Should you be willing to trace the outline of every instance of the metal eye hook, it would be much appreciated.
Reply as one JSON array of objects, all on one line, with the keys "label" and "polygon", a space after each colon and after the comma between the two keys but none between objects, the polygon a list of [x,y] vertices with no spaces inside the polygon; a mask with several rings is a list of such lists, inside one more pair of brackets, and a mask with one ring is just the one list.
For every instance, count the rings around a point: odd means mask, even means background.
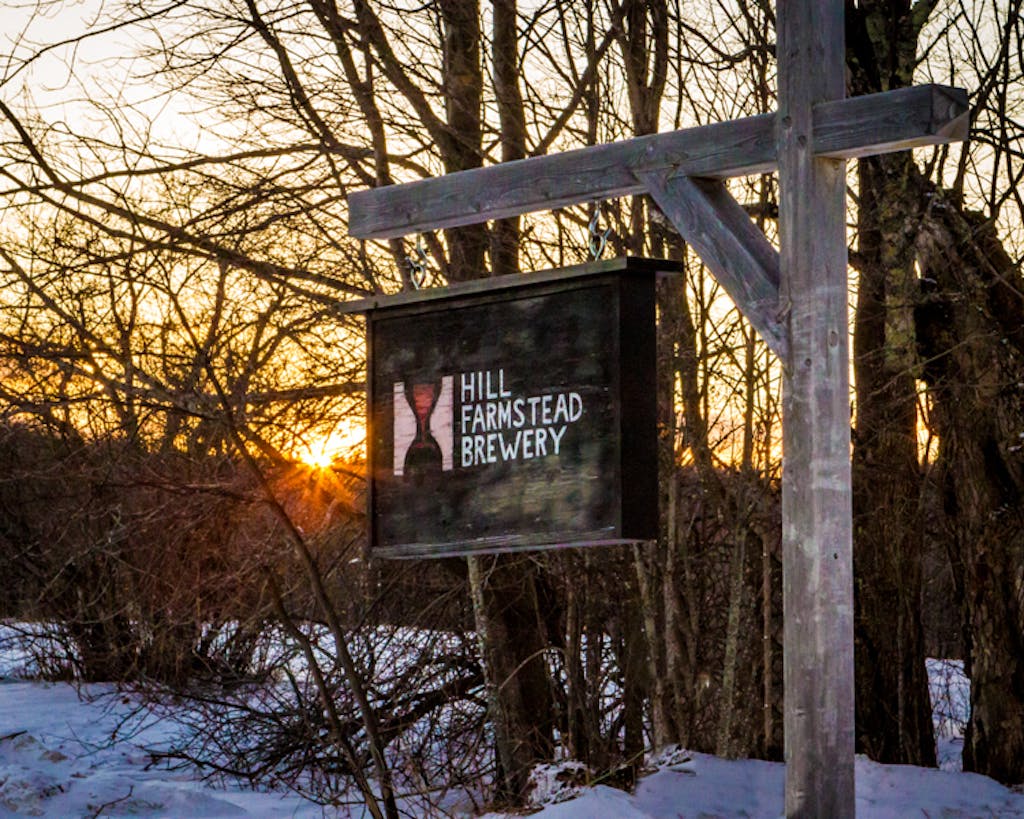
[{"label": "metal eye hook", "polygon": [[606,227],[602,233],[599,228],[601,202],[595,202],[593,212],[588,226],[589,242],[589,249],[592,260],[596,261],[600,259],[606,247],[608,238],[611,232],[611,226]]},{"label": "metal eye hook", "polygon": [[410,281],[414,289],[418,290],[422,288],[426,281],[429,257],[423,242],[423,236],[421,234],[417,236],[416,245],[414,249],[415,256],[411,254],[405,257],[410,269]]}]

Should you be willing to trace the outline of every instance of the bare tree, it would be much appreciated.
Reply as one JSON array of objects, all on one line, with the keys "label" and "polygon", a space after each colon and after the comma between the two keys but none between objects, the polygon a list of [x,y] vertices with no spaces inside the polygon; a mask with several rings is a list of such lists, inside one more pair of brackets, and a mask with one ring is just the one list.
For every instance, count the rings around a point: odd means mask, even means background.
[{"label": "bare tree", "polygon": [[[991,520],[1012,520],[1019,505],[1004,493],[1019,468],[1005,427],[1015,411],[983,386],[998,371],[1009,385],[1021,373],[1009,333],[1022,299],[1019,267],[994,227],[1004,206],[1021,213],[1013,192],[1020,173],[1018,147],[1007,129],[1024,75],[1012,54],[1020,23],[1019,2],[978,8],[956,3],[879,4],[849,9],[852,79],[858,92],[908,85],[918,75],[970,78],[975,129],[955,165],[948,151],[938,152],[923,169],[908,157],[861,161],[859,179],[858,251],[854,256],[860,275],[856,334],[858,395],[855,464],[861,477],[856,486],[858,510],[858,700],[859,740],[866,751],[883,759],[928,764],[934,761],[920,616],[923,488],[916,447],[916,378],[927,384],[932,425],[940,440],[938,461],[927,467],[942,476],[952,565],[963,607],[968,666],[972,681],[972,714],[964,766],[1012,783],[1021,780],[1019,726],[1004,714],[1021,712],[1021,698],[1003,683],[1018,673],[1021,655],[1006,642],[1021,611],[1012,592],[995,579],[1020,558],[1016,538],[1006,533],[991,541],[991,529],[976,516],[988,508]],[[992,158],[998,169],[985,187],[973,173]],[[998,740],[991,726],[997,721],[1002,725]],[[867,657],[891,656],[888,662]]]},{"label": "bare tree", "polygon": [[[919,213],[924,201],[912,155],[904,153],[858,161],[857,251],[854,257],[858,275],[854,344],[856,415],[853,458],[855,535],[857,726],[858,747],[879,761],[935,765],[935,757],[921,615],[923,532],[921,524],[921,475],[917,447],[917,400],[913,311],[918,289],[914,245]],[[863,94],[909,86],[913,81],[917,61],[916,44],[932,7],[930,3],[877,3],[848,8],[848,48],[852,93]]]}]

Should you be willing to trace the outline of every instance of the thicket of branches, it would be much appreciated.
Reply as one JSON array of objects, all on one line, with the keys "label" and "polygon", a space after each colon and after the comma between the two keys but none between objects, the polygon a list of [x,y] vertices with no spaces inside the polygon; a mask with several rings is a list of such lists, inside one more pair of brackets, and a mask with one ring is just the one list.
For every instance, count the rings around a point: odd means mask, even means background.
[{"label": "thicket of branches", "polygon": [[[365,367],[359,320],[336,312],[337,300],[410,287],[411,238],[370,245],[346,237],[349,191],[774,109],[774,17],[770,3],[603,0],[588,3],[437,0],[424,4],[320,0],[109,4],[64,41],[46,41],[48,20],[70,12],[62,3],[40,0],[0,65],[0,268],[4,294],[0,302],[0,540],[4,614],[24,622],[48,674],[141,683],[152,697],[190,692],[204,715],[178,753],[215,771],[288,784],[332,803],[354,784],[376,815],[396,816],[395,789],[432,798],[467,781],[491,781],[496,799],[522,799],[531,766],[561,751],[602,774],[636,777],[645,750],[673,742],[730,756],[781,757],[781,623],[778,488],[780,367],[654,206],[640,197],[427,234],[431,285],[585,261],[594,208],[615,252],[680,259],[686,274],[658,285],[662,537],[633,548],[381,566],[363,554],[362,470],[357,454],[318,471],[295,463],[303,449],[362,422]],[[936,623],[966,662],[973,694],[964,765],[1010,783],[1024,781],[1024,458],[1024,287],[1021,3],[1017,0],[847,3],[849,92],[862,94],[929,80],[967,86],[975,122],[967,145],[861,161],[851,167],[854,453],[858,746],[880,761],[935,764],[924,660]],[[777,183],[768,175],[735,183],[751,217],[774,237]],[[90,45],[130,36],[132,53],[101,66],[87,65]],[[60,105],[44,87],[57,60],[64,60]]]}]

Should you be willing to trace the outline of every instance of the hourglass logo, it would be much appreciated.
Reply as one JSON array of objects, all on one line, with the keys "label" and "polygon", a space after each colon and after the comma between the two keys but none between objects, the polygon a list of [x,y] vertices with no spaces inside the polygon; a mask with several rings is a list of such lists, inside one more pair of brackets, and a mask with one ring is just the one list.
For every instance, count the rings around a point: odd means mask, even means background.
[{"label": "hourglass logo", "polygon": [[448,375],[431,382],[395,382],[393,386],[394,410],[394,456],[393,471],[396,476],[414,476],[451,470],[453,465],[453,376]]}]

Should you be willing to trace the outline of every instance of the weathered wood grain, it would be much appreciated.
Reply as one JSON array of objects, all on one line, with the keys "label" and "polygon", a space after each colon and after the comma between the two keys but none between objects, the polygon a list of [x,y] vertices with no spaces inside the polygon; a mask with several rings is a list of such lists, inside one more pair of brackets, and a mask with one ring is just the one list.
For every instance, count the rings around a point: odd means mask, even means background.
[{"label": "weathered wood grain", "polygon": [[969,128],[969,111],[967,93],[962,89],[938,85],[924,85],[818,104],[813,107],[814,156],[848,159],[964,140]]},{"label": "weathered wood grain", "polygon": [[[776,115],[767,114],[475,169],[426,180],[350,193],[350,235],[362,238],[387,238],[567,206],[590,200],[644,192],[639,173],[669,171],[676,175],[722,178],[770,171],[776,168]],[[967,126],[967,96],[963,90],[936,85],[925,85],[851,99],[824,103],[814,110],[815,155],[846,158],[962,139]]]},{"label": "weathered wood grain", "polygon": [[[845,92],[843,0],[781,0],[777,10],[777,47],[779,70],[779,146],[781,296],[789,311],[789,354],[784,366],[783,461],[784,715],[787,817],[827,817],[841,819],[855,816],[852,539],[845,196],[845,162],[822,150],[820,141],[830,130],[817,127],[816,112],[846,109],[839,101]],[[869,142],[873,128],[851,120],[847,126]]]},{"label": "weathered wood grain", "polygon": [[787,353],[787,341],[779,319],[779,257],[775,249],[719,180],[687,177],[666,178],[664,171],[640,174],[651,196],[685,241],[694,248],[722,286],[775,353],[785,360]]}]

